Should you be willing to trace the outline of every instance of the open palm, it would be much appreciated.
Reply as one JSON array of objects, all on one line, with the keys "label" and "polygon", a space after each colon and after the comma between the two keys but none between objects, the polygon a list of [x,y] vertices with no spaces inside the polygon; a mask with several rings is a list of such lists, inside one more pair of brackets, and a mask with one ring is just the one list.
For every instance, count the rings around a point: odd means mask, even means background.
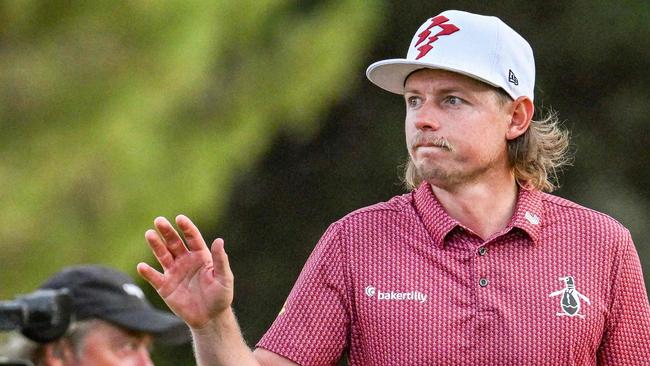
[{"label": "open palm", "polygon": [[154,220],[155,230],[147,230],[145,237],[163,270],[161,273],[145,263],[139,263],[137,269],[139,274],[153,286],[173,312],[181,318],[192,328],[201,328],[217,315],[230,307],[233,297],[233,277],[224,248],[223,239],[216,239],[209,250],[197,227],[186,216],[180,215],[176,218],[176,223],[184,238],[185,242],[167,219],[159,217]]}]

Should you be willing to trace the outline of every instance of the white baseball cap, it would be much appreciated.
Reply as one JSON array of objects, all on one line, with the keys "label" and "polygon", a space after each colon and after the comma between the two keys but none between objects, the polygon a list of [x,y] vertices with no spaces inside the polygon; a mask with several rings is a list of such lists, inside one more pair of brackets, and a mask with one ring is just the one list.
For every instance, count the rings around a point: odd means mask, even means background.
[{"label": "white baseball cap", "polygon": [[369,66],[366,73],[369,80],[385,90],[398,94],[403,94],[405,80],[411,72],[424,68],[441,69],[463,74],[504,90],[514,99],[524,95],[533,100],[534,95],[535,71],[534,57],[532,49],[526,40],[497,17],[479,15],[457,10],[447,10],[423,23],[413,37],[405,59],[390,59],[376,62]]}]

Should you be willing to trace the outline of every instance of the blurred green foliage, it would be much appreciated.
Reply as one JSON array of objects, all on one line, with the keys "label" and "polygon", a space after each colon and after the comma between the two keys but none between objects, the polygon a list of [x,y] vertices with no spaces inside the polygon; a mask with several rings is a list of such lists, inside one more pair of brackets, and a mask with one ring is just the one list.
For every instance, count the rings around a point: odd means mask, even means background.
[{"label": "blurred green foliage", "polygon": [[[374,60],[404,56],[413,32],[429,16],[451,8],[499,16],[531,42],[537,58],[536,107],[554,107],[572,131],[576,160],[560,180],[564,184],[557,194],[610,214],[631,230],[645,270],[647,284],[650,277],[650,193],[649,149],[650,101],[650,5],[644,2],[570,1],[436,1],[278,1],[35,1],[0,2],[0,217],[0,296],[7,298],[32,289],[49,274],[68,264],[85,262],[109,264],[133,274],[137,261],[152,260],[142,237],[155,216],[184,213],[195,219],[207,238],[224,237],[236,280],[235,306],[244,334],[252,346],[272,322],[315,243],[329,224],[354,209],[401,194],[398,166],[405,160],[402,100],[366,82],[363,69]],[[192,364],[189,347],[159,349],[156,360],[159,365]],[[155,302],[162,304],[149,287],[144,287]]]},{"label": "blurred green foliage", "polygon": [[137,262],[149,257],[142,235],[157,214],[171,216],[181,212],[198,217],[218,218],[231,190],[233,176],[260,158],[279,131],[290,131],[307,139],[317,128],[315,117],[346,92],[345,78],[358,67],[369,44],[368,38],[382,10],[371,2],[339,1],[311,5],[285,1],[27,1],[3,2],[0,6],[1,41],[0,56],[0,193],[1,297],[30,290],[56,269],[71,263],[105,263],[131,272]]}]

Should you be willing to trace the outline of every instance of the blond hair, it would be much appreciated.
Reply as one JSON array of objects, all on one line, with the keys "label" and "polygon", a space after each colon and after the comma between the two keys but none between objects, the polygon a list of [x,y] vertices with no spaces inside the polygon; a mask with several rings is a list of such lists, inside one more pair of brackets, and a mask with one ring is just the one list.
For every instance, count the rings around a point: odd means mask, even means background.
[{"label": "blond hair", "polygon": [[[533,120],[525,133],[515,139],[507,141],[508,159],[517,183],[522,187],[538,189],[542,191],[551,192],[559,187],[558,174],[564,167],[571,164],[572,158],[569,148],[569,132],[563,128],[556,112],[549,109],[539,120]],[[403,182],[406,188],[412,190],[418,187],[424,180],[418,173],[410,157],[404,170]],[[500,103],[504,104],[512,100],[504,91],[495,88]]]}]

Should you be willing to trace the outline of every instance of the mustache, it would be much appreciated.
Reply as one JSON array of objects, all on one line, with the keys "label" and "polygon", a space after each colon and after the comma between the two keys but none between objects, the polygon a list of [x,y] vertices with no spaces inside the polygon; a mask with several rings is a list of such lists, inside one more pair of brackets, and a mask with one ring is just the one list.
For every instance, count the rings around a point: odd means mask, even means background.
[{"label": "mustache", "polygon": [[415,136],[411,145],[412,148],[414,149],[421,146],[433,146],[446,149],[453,152],[453,147],[449,141],[443,137],[433,135],[429,133],[425,133],[419,130]]}]

